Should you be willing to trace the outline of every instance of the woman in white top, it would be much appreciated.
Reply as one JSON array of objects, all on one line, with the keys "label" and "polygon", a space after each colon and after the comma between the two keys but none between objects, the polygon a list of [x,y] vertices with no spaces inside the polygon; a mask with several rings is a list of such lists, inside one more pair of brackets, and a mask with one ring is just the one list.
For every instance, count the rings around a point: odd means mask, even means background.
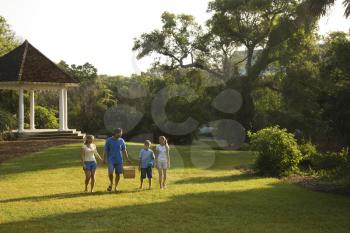
[{"label": "woman in white top", "polygon": [[97,156],[98,159],[102,161],[102,159],[99,154],[98,152],[95,144],[93,144],[95,138],[91,135],[86,135],[84,144],[81,149],[81,159],[83,167],[83,169],[85,173],[85,192],[89,191],[88,190],[88,185],[91,178],[91,192],[93,192],[93,190],[95,183],[95,173],[97,166],[97,164],[95,156]]},{"label": "woman in white top", "polygon": [[164,136],[160,136],[162,137],[159,137],[159,145],[157,145],[156,150],[156,163],[158,168],[159,176],[159,180],[160,188],[162,189],[166,188],[167,170],[168,169],[170,168],[170,159],[169,150],[170,150],[167,140]]}]

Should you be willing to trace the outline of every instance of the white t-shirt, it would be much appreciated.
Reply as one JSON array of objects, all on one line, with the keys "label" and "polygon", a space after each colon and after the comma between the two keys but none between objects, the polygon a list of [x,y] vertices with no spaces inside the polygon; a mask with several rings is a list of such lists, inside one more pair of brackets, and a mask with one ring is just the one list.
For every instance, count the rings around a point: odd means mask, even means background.
[{"label": "white t-shirt", "polygon": [[83,151],[84,161],[96,161],[95,156],[95,154],[98,154],[96,147],[96,145],[94,144],[90,144],[90,147],[86,146],[88,145],[83,145],[82,147]]},{"label": "white t-shirt", "polygon": [[156,149],[158,152],[158,161],[167,161],[167,150],[165,145],[157,145]]}]

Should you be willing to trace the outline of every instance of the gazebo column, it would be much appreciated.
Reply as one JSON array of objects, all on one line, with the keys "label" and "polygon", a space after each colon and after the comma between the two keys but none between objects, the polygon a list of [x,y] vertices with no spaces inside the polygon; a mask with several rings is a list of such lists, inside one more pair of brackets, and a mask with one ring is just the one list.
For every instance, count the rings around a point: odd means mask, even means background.
[{"label": "gazebo column", "polygon": [[59,94],[59,129],[60,131],[64,131],[65,129],[65,108],[64,93],[64,89],[62,89],[64,88],[60,89]]},{"label": "gazebo column", "polygon": [[19,103],[18,120],[18,129],[19,133],[25,132],[24,131],[24,91],[23,87],[20,87],[19,92]]},{"label": "gazebo column", "polygon": [[35,94],[34,90],[31,90],[30,93],[30,129],[33,130],[35,129]]},{"label": "gazebo column", "polygon": [[64,89],[64,129],[67,130],[68,130],[68,110],[67,106],[68,108],[67,101],[67,89]]}]

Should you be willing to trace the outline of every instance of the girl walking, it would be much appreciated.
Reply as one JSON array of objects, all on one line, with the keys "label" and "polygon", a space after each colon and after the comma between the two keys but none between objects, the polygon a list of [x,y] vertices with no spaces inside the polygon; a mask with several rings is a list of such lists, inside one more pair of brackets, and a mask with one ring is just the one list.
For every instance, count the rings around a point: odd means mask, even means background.
[{"label": "girl walking", "polygon": [[90,191],[93,192],[93,190],[95,183],[95,174],[97,166],[97,164],[95,156],[100,160],[102,161],[102,159],[99,154],[97,150],[96,145],[92,142],[94,142],[94,136],[90,135],[85,136],[85,140],[84,144],[81,149],[81,159],[83,167],[84,173],[85,171],[85,192],[89,191],[88,190],[88,186],[91,179],[91,187]]},{"label": "girl walking", "polygon": [[162,137],[159,137],[159,145],[157,145],[156,150],[156,162],[159,174],[159,184],[161,189],[162,189],[166,188],[167,170],[168,169],[170,168],[170,157],[169,152],[170,148],[168,144],[167,140],[164,136],[160,136]]}]

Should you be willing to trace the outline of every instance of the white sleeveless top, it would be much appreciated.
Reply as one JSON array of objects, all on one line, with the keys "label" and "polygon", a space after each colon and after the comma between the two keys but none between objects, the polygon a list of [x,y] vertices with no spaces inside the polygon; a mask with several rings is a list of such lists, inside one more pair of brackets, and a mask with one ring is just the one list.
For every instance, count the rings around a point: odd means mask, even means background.
[{"label": "white sleeveless top", "polygon": [[166,162],[167,160],[167,150],[165,145],[157,145],[156,149],[158,152],[158,161]]},{"label": "white sleeveless top", "polygon": [[90,144],[90,147],[86,146],[88,145],[83,145],[82,147],[83,151],[83,155],[84,161],[96,161],[95,154],[98,154],[96,147],[96,145],[94,144]]}]

